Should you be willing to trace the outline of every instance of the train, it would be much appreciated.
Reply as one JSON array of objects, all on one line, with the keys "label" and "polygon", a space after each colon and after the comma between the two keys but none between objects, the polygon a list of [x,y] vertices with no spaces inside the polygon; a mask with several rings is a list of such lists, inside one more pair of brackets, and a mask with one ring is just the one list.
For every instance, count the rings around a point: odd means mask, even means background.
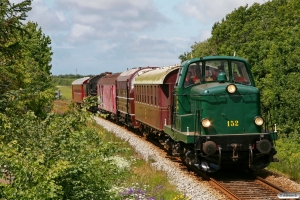
[{"label": "train", "polygon": [[91,90],[98,92],[90,95],[97,95],[97,112],[105,114],[114,121],[125,125],[138,131],[146,137],[156,138],[172,155],[180,157],[185,164],[194,166],[208,173],[216,172],[222,168],[242,168],[254,171],[265,168],[272,162],[277,162],[275,144],[277,137],[276,125],[270,124],[266,116],[262,117],[260,95],[260,91],[256,86],[250,68],[250,64],[246,59],[234,56],[205,56],[185,61],[178,65],[163,67],[143,67],[128,69],[124,72],[114,73],[104,73],[93,86],[88,84],[90,78],[77,80],[72,83],[72,87],[82,88],[79,92],[80,102],[89,94],[83,88],[95,87]]}]

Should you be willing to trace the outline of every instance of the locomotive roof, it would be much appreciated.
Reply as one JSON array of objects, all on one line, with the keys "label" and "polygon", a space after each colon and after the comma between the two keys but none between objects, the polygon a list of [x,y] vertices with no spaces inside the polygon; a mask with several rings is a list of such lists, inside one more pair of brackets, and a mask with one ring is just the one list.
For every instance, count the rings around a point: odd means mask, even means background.
[{"label": "locomotive roof", "polygon": [[82,84],[91,78],[89,77],[82,77],[84,78],[80,78],[72,82],[72,85],[78,85]]},{"label": "locomotive roof", "polygon": [[242,61],[246,63],[248,63],[246,59],[245,61],[245,59],[241,57],[231,56],[225,56],[216,55],[212,56],[207,56],[195,58],[188,60],[185,61],[181,63],[181,65],[185,65],[184,64],[196,61],[205,60],[224,60],[222,59],[229,60],[238,60]]},{"label": "locomotive roof", "polygon": [[178,69],[179,66],[168,66],[170,67],[165,67],[159,68],[149,71],[146,72],[136,77],[135,82],[135,84],[163,84],[166,76],[171,72],[177,69]]}]

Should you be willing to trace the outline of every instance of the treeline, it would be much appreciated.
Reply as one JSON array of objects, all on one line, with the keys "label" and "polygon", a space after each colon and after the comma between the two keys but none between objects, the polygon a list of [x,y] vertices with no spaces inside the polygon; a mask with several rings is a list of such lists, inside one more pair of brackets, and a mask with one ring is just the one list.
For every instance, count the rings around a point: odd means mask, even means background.
[{"label": "treeline", "polygon": [[52,77],[52,81],[54,85],[65,86],[71,86],[73,81],[77,79],[78,78],[64,78],[56,77]]},{"label": "treeline", "polygon": [[66,74],[64,75],[52,75],[51,77],[52,81],[54,84],[55,85],[67,86],[71,86],[72,82],[77,79],[85,77],[92,77],[96,75],[82,75],[76,74],[78,75],[70,74]]},{"label": "treeline", "polygon": [[91,77],[96,76],[91,74],[89,75],[83,75],[75,74],[77,75],[73,74],[66,74],[64,75],[52,75],[52,78],[66,78],[73,79],[77,79],[85,77]]},{"label": "treeline", "polygon": [[300,104],[299,100],[300,88],[300,36],[300,0],[272,0],[261,5],[256,3],[251,6],[242,6],[236,9],[225,17],[221,22],[216,22],[212,28],[212,36],[205,41],[193,44],[190,52],[186,52],[178,57],[183,61],[195,57],[199,57],[207,55],[234,55],[245,58],[250,62],[257,86],[262,92],[262,106],[264,113],[269,113],[269,120],[277,124],[282,133],[290,134],[294,133],[299,134],[300,128],[299,115],[300,117]]}]

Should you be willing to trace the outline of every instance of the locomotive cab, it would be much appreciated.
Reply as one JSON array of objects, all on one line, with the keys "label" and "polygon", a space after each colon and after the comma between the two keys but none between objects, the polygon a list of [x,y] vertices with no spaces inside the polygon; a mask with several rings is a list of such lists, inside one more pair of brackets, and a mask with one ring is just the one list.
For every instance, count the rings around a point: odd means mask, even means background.
[{"label": "locomotive cab", "polygon": [[262,127],[264,121],[261,115],[260,106],[260,93],[254,82],[248,62],[241,58],[225,56],[210,56],[187,61],[180,67],[174,91],[173,121],[171,126],[165,126],[165,131],[179,148],[174,149],[185,158],[186,162],[194,164],[205,171],[212,172],[216,171],[223,166],[236,166],[245,165],[253,170],[265,168],[270,162],[276,160],[272,157],[276,152],[273,143],[274,133],[262,132]]}]

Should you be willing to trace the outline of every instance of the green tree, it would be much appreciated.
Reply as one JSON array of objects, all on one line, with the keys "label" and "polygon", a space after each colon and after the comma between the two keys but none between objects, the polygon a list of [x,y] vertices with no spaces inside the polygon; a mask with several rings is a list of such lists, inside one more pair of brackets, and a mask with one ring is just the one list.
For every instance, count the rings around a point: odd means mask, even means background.
[{"label": "green tree", "polygon": [[[51,67],[50,63],[52,54],[50,46],[51,42],[50,38],[44,35],[36,23],[28,22],[25,24],[21,23],[26,19],[26,13],[31,9],[31,0],[26,0],[18,4],[11,4],[8,0],[1,2],[0,23],[0,57],[1,61],[0,66],[1,70],[0,79],[0,112],[4,112],[6,108],[13,107],[19,113],[29,110],[34,111],[38,116],[45,117],[47,112],[51,107],[51,100],[54,96],[54,89],[51,83],[50,71]],[[11,101],[18,99],[17,104],[16,101]]]}]

